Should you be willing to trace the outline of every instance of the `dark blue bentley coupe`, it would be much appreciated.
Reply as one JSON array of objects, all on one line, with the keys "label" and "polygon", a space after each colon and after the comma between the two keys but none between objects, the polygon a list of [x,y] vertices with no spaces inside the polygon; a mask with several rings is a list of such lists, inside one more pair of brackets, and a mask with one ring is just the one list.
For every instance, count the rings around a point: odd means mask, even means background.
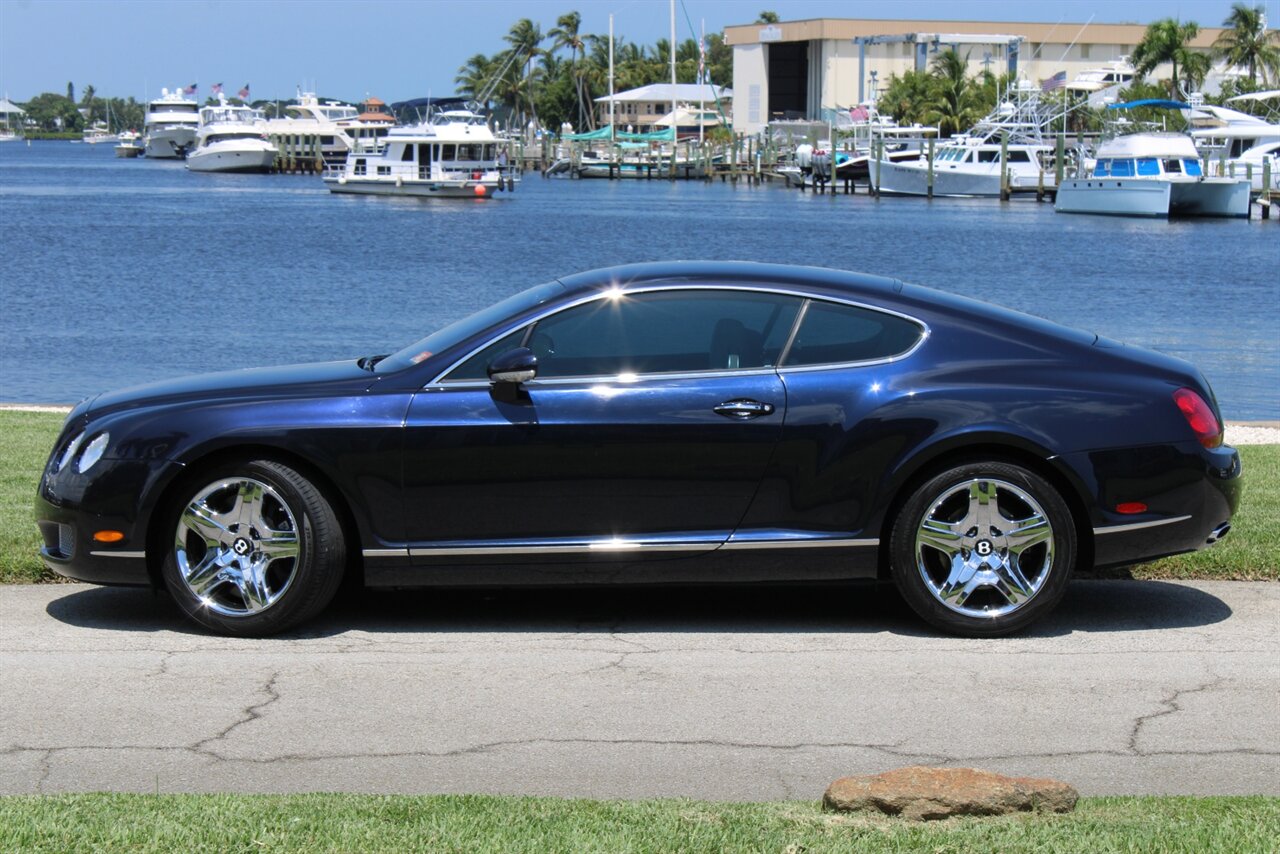
[{"label": "dark blue bentley coupe", "polygon": [[99,395],[78,405],[67,419],[41,479],[36,509],[46,564],[65,576],[95,583],[164,586],[196,623],[230,635],[265,635],[292,627],[324,609],[349,573],[370,586],[774,582],[890,577],[918,615],[946,632],[985,637],[1019,630],[1055,607],[1074,569],[1131,563],[1201,548],[1225,535],[1240,495],[1240,459],[1223,441],[1222,421],[1211,389],[1196,368],[1183,361],[964,298],[888,279],[829,270],[744,263],[687,262],[625,266],[585,273],[534,287],[429,335],[397,353],[354,360],[200,376]]}]

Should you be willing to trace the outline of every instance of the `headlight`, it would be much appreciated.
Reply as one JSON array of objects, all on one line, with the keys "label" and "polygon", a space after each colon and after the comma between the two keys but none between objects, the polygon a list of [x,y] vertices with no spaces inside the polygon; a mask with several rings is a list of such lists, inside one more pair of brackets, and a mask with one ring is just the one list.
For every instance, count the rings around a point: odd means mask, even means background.
[{"label": "headlight", "polygon": [[101,459],[107,447],[109,440],[109,434],[104,432],[99,434],[86,446],[77,463],[77,471],[82,474],[88,471],[97,461]]},{"label": "headlight", "polygon": [[55,473],[62,471],[74,456],[80,447],[85,437],[86,433],[82,432],[69,443],[58,461],[55,469]]}]

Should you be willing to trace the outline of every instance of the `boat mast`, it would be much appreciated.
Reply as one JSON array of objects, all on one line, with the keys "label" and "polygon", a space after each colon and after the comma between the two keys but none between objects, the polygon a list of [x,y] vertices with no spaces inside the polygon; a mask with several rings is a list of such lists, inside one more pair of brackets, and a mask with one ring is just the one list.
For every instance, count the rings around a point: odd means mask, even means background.
[{"label": "boat mast", "polygon": [[701,21],[701,31],[699,45],[699,66],[700,73],[697,80],[700,98],[698,120],[700,149],[704,144],[705,98],[705,90],[706,82],[703,78],[708,74],[705,63],[705,17]]},{"label": "boat mast", "polygon": [[677,138],[677,126],[676,111],[677,107],[676,84],[676,49],[675,0],[670,0],[670,44],[669,48],[672,90],[671,96],[672,116],[672,123],[671,127],[673,144],[672,149],[673,164],[675,156],[675,142]]},{"label": "boat mast", "polygon": [[614,87],[614,46],[613,15],[609,14],[609,105],[610,139],[612,145],[616,140],[616,127]]}]

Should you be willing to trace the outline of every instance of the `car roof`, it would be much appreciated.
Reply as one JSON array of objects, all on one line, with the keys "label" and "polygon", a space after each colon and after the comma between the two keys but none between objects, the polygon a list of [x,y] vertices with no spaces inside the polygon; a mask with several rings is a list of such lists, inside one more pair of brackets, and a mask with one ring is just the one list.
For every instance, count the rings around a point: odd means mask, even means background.
[{"label": "car roof", "polygon": [[738,261],[672,261],[639,263],[586,271],[558,279],[569,294],[615,289],[630,290],[666,284],[677,285],[699,284],[764,286],[849,297],[853,295],[884,296],[901,291],[902,282],[896,279],[825,268]]}]

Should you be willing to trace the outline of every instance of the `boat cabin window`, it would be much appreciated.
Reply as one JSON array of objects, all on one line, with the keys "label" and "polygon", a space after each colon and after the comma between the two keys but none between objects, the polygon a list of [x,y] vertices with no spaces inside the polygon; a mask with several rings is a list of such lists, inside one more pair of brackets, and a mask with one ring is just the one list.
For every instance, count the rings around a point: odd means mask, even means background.
[{"label": "boat cabin window", "polygon": [[1165,159],[1163,162],[1164,172],[1170,174],[1178,174],[1182,172],[1181,162],[1177,159]]},{"label": "boat cabin window", "polygon": [[1183,159],[1183,171],[1188,175],[1196,177],[1200,177],[1202,173],[1201,165],[1199,161],[1194,159]]},{"label": "boat cabin window", "polygon": [[1031,163],[1031,158],[1030,153],[1024,150],[1014,150],[1008,152],[1008,162],[1012,162]]},{"label": "boat cabin window", "polygon": [[414,158],[414,153],[412,145],[404,145],[400,157],[401,162],[413,162]]},{"label": "boat cabin window", "polygon": [[978,153],[978,162],[983,163],[989,163],[998,162],[999,158],[999,150],[980,150]]},{"label": "boat cabin window", "polygon": [[1134,161],[1131,159],[1114,159],[1111,164],[1111,177],[1132,177],[1134,174]]},{"label": "boat cabin window", "polygon": [[1106,159],[1101,159],[1096,162],[1094,169],[1094,177],[1108,177],[1110,174],[1110,169],[1111,161]]},{"label": "boat cabin window", "polygon": [[333,145],[335,142],[335,137],[330,135],[331,136],[321,136],[320,139],[322,145]]},{"label": "boat cabin window", "polygon": [[378,175],[382,176],[384,175],[389,176],[391,173],[391,167],[379,165],[376,170]]},{"label": "boat cabin window", "polygon": [[446,161],[453,161],[457,159],[456,153],[457,147],[455,144],[445,144],[441,146],[441,155],[440,159]]},{"label": "boat cabin window", "polygon": [[1155,158],[1139,158],[1137,162],[1137,175],[1142,176],[1158,176],[1160,173],[1160,162]]},{"label": "boat cabin window", "polygon": [[419,164],[428,164],[432,162],[433,146],[426,143],[418,143],[418,160]]},{"label": "boat cabin window", "polygon": [[357,158],[354,165],[353,174],[359,176],[363,176],[367,174],[367,160],[364,158]]}]

